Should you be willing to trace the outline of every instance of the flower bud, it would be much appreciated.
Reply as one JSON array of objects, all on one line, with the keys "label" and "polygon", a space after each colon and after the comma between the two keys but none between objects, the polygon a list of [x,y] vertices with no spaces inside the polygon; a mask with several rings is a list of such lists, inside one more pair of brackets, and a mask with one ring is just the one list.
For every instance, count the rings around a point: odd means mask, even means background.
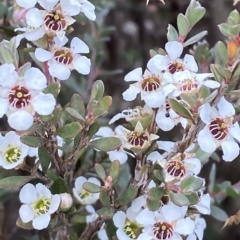
[{"label": "flower bud", "polygon": [[105,179],[105,183],[104,188],[108,190],[112,188],[112,182],[113,180],[111,176],[109,176]]},{"label": "flower bud", "polygon": [[71,195],[67,193],[62,193],[60,194],[59,194],[61,199],[60,208],[60,210],[64,212],[70,209],[73,203],[73,199]]}]

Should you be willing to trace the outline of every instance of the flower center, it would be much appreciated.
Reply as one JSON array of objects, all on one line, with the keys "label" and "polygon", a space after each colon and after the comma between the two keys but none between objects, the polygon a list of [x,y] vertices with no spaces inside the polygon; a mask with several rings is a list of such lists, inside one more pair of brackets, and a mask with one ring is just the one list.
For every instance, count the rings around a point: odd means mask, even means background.
[{"label": "flower center", "polygon": [[44,21],[46,28],[52,31],[60,31],[66,29],[67,25],[66,21],[62,13],[58,13],[58,11],[54,10],[53,11],[49,13],[45,16]]},{"label": "flower center", "polygon": [[177,178],[182,178],[186,173],[186,169],[182,161],[178,160],[171,160],[169,161],[168,162],[166,168],[166,172],[170,175]]},{"label": "flower center", "polygon": [[173,74],[176,72],[179,72],[184,70],[183,65],[182,63],[173,61],[174,62],[170,62],[168,66],[168,71]]},{"label": "flower center", "polygon": [[184,79],[184,80],[181,85],[180,87],[180,91],[184,92],[188,92],[194,90],[198,88],[198,86],[197,82],[193,81],[195,80],[189,79]]},{"label": "flower center", "polygon": [[141,86],[143,90],[143,91],[147,92],[151,92],[156,90],[160,88],[161,84],[160,80],[158,79],[160,78],[153,77],[149,77],[151,78],[147,78],[143,80]]},{"label": "flower center", "polygon": [[73,60],[73,56],[71,51],[65,48],[61,49],[59,49],[54,52],[54,59],[58,62],[66,65],[71,64]]},{"label": "flower center", "polygon": [[39,199],[35,204],[34,209],[37,215],[42,215],[48,212],[50,208],[51,203],[49,199],[43,198]]},{"label": "flower center", "polygon": [[79,196],[82,200],[83,199],[90,196],[92,194],[84,189],[83,188],[81,192],[79,192]]},{"label": "flower center", "polygon": [[4,153],[4,156],[7,162],[10,163],[14,163],[18,161],[21,155],[21,149],[16,147],[11,146],[9,147],[8,147]]},{"label": "flower center", "polygon": [[146,142],[149,140],[148,134],[145,131],[141,132],[134,131],[132,132],[127,135],[127,139],[130,144],[136,147],[140,147],[141,148],[144,144]]},{"label": "flower center", "polygon": [[209,129],[214,138],[218,140],[222,140],[225,139],[228,134],[228,126],[226,122],[221,118],[215,118],[214,120],[213,118],[209,126]]},{"label": "flower center", "polygon": [[153,227],[153,232],[156,238],[160,240],[164,240],[168,239],[173,236],[173,228],[171,224],[164,222],[157,222],[159,223],[155,223]]},{"label": "flower center", "polygon": [[139,228],[137,223],[129,221],[130,220],[127,220],[123,228],[123,230],[126,234],[128,236],[132,239],[137,239],[137,238],[139,234],[138,232]]},{"label": "flower center", "polygon": [[29,90],[22,86],[15,86],[15,87],[11,89],[8,95],[8,99],[10,104],[14,107],[18,109],[25,108],[29,103],[31,99],[31,95],[29,91]]}]

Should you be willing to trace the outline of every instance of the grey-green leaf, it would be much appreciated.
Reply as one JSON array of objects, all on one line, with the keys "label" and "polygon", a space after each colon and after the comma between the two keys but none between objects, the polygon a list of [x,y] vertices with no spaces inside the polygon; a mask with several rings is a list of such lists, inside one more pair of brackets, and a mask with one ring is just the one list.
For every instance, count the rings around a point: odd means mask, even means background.
[{"label": "grey-green leaf", "polygon": [[98,81],[95,81],[92,87],[91,92],[90,101],[95,100],[100,100],[102,97],[104,93],[104,85],[102,81],[100,80],[96,80]]},{"label": "grey-green leaf", "polygon": [[73,123],[66,124],[66,125],[62,127],[57,130],[57,133],[60,137],[68,139],[73,138],[81,131],[82,127],[80,123],[78,122],[71,122]]},{"label": "grey-green leaf", "polygon": [[98,215],[105,219],[112,219],[112,218],[114,214],[114,210],[110,207],[104,207],[102,208],[97,211]]},{"label": "grey-green leaf", "polygon": [[183,193],[194,192],[199,190],[203,185],[204,184],[204,180],[201,178],[196,177],[192,176],[187,176],[189,177],[184,178],[181,183],[181,185],[180,185],[183,192]]},{"label": "grey-green leaf", "polygon": [[180,13],[177,18],[177,24],[180,36],[186,36],[188,34],[189,28],[189,24],[187,18],[181,13]]},{"label": "grey-green leaf", "polygon": [[80,95],[75,93],[75,94],[72,95],[70,103],[70,107],[74,109],[83,117],[85,116],[85,107],[83,99]]},{"label": "grey-green leaf", "polygon": [[106,178],[106,174],[104,169],[101,164],[96,163],[94,166],[96,173],[98,176],[99,177],[100,177],[104,182]]},{"label": "grey-green leaf", "polygon": [[129,186],[121,195],[116,201],[115,203],[116,207],[127,205],[129,203],[136,197],[138,189],[134,186]]},{"label": "grey-green leaf", "polygon": [[42,166],[43,172],[46,172],[49,167],[49,165],[51,162],[51,158],[49,153],[47,149],[43,146],[40,146],[42,147],[39,147],[38,152],[38,154],[41,166]]},{"label": "grey-green leaf", "polygon": [[120,160],[115,160],[111,163],[109,171],[109,175],[111,176],[113,180],[117,178],[119,174],[121,169],[121,165],[119,161]]},{"label": "grey-green leaf", "polygon": [[22,142],[27,145],[31,147],[38,147],[42,146],[44,142],[42,138],[41,137],[29,136],[21,136],[20,138],[21,142]]},{"label": "grey-green leaf", "polygon": [[6,178],[0,179],[0,188],[5,189],[16,189],[23,186],[24,185],[29,182],[36,177],[30,176],[10,176],[12,177],[8,177]]},{"label": "grey-green leaf", "polygon": [[89,145],[101,151],[105,151],[106,152],[114,150],[120,147],[122,143],[120,139],[116,137],[103,137],[105,138],[101,138],[91,141],[89,144]]},{"label": "grey-green leaf", "polygon": [[91,193],[99,193],[101,191],[101,187],[100,186],[90,182],[87,182],[83,183],[83,188],[87,191]]}]

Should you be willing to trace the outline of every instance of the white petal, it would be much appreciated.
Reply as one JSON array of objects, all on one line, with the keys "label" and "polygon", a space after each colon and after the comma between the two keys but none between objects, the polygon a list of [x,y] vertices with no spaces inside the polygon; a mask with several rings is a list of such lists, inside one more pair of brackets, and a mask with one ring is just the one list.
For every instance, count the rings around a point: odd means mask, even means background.
[{"label": "white petal", "polygon": [[26,15],[26,19],[27,25],[35,28],[39,28],[43,23],[43,18],[40,11],[38,10],[40,9],[34,8],[28,11]]},{"label": "white petal", "polygon": [[198,138],[197,136],[198,143],[200,147],[204,152],[209,153],[213,153],[216,149],[217,147],[213,137],[209,130],[206,128],[202,129],[198,134]]},{"label": "white petal", "polygon": [[139,211],[145,204],[146,206],[146,199],[143,195],[141,196],[140,196],[133,200],[131,206],[132,210],[136,212],[140,212]]},{"label": "white petal", "polygon": [[100,127],[100,128],[97,133],[94,134],[97,136],[108,137],[113,135],[113,130],[109,127]]},{"label": "white petal", "polygon": [[146,226],[153,224],[154,224],[155,220],[154,219],[154,212],[149,211],[147,208],[146,208],[137,215],[136,220],[138,223]]},{"label": "white petal", "polygon": [[166,117],[164,112],[163,111],[159,111],[156,116],[156,122],[160,129],[162,129],[164,131],[170,131],[175,125],[173,120],[169,117],[168,118]]},{"label": "white petal", "polygon": [[60,80],[66,80],[70,77],[71,71],[70,72],[69,68],[62,64],[57,64],[57,63],[55,64],[49,64],[49,71],[50,75],[59,79]]},{"label": "white petal", "polygon": [[188,54],[186,54],[183,60],[184,62],[184,67],[188,70],[193,71],[191,72],[196,72],[198,71],[198,67],[196,62],[193,56]]},{"label": "white petal", "polygon": [[52,53],[48,51],[41,48],[37,48],[35,52],[35,55],[36,59],[40,61],[40,62],[44,62],[49,60],[52,59],[53,55]]},{"label": "white petal", "polygon": [[13,113],[9,116],[8,117],[8,122],[11,128],[18,130],[26,130],[32,126],[33,122],[33,116],[29,113],[23,110],[21,110]]},{"label": "white petal", "polygon": [[84,4],[84,8],[83,6],[82,10],[84,13],[90,20],[95,21],[96,19],[96,15],[94,10],[95,8],[95,6],[88,1],[87,0]]},{"label": "white petal", "polygon": [[209,103],[205,103],[207,104],[203,104],[200,108],[199,112],[201,120],[205,123],[208,124],[211,122],[211,116],[212,108]]},{"label": "white petal", "polygon": [[114,214],[113,219],[114,225],[118,228],[123,228],[125,223],[126,218],[126,214],[122,211],[118,211]]},{"label": "white petal", "polygon": [[33,224],[34,229],[41,230],[45,228],[49,225],[50,219],[50,215],[51,214],[47,213],[46,214],[38,216],[37,218],[33,219],[32,226]]},{"label": "white petal", "polygon": [[180,234],[189,235],[187,234],[192,234],[194,230],[195,226],[194,222],[188,217],[184,219],[180,219],[177,223],[176,227],[175,227],[174,231]]},{"label": "white petal", "polygon": [[55,105],[56,105],[56,101],[52,94],[45,94],[41,92],[42,93],[40,93],[32,99],[31,103],[34,109],[38,114],[43,115],[47,115],[51,114],[54,109]]},{"label": "white petal", "polygon": [[205,80],[203,84],[208,87],[214,89],[214,88],[218,88],[220,85],[220,83],[216,81],[210,80],[206,80],[206,82]]},{"label": "white petal", "polygon": [[91,62],[90,59],[84,56],[80,56],[80,57],[75,60],[74,60],[73,64],[75,69],[81,74],[86,75],[90,73]]},{"label": "white petal", "polygon": [[171,222],[182,218],[185,215],[183,209],[185,210],[185,208],[179,207],[173,204],[169,205],[164,205],[161,210],[162,212],[162,213],[167,220]]},{"label": "white petal", "polygon": [[127,160],[128,159],[128,155],[123,151],[119,151],[115,150],[116,151],[111,151],[107,154],[109,154],[109,157],[110,161],[119,160],[120,164],[124,164]]},{"label": "white petal", "polygon": [[4,87],[11,87],[18,79],[18,74],[15,70],[15,66],[12,64],[4,64],[0,66],[0,85]]},{"label": "white petal", "polygon": [[0,110],[0,117],[1,119],[6,112],[7,112],[8,106],[8,100],[4,98],[1,98],[0,96],[0,107],[1,105]]},{"label": "white petal", "polygon": [[28,69],[27,69],[25,73],[24,74],[24,80],[26,84],[26,86],[30,89],[42,90],[42,89],[46,88],[47,84],[47,80],[45,76],[38,68],[32,67]]},{"label": "white petal", "polygon": [[206,194],[202,196],[200,200],[200,202],[198,202],[195,206],[198,211],[203,214],[209,215],[211,212],[210,208],[211,198],[209,194]]},{"label": "white petal", "polygon": [[192,234],[188,235],[189,236],[185,239],[188,240],[197,240],[197,238],[195,234]]},{"label": "white petal", "polygon": [[234,160],[239,154],[239,146],[234,140],[230,141],[226,140],[224,140],[221,142],[221,146],[223,151],[223,160],[226,160],[224,161],[230,162]]},{"label": "white petal", "polygon": [[52,195],[50,191],[46,186],[41,183],[37,183],[39,184],[36,184],[36,190],[38,194],[38,197],[51,198]]},{"label": "white petal", "polygon": [[124,79],[126,82],[133,81],[138,81],[142,80],[142,76],[143,72],[142,73],[142,68],[137,68],[127,74]]},{"label": "white petal", "polygon": [[198,175],[202,167],[201,162],[199,159],[195,158],[190,158],[192,159],[186,159],[185,158],[184,163],[187,167],[188,171],[192,172],[193,174]]},{"label": "white petal", "polygon": [[124,100],[129,101],[133,101],[136,97],[137,95],[140,91],[140,89],[132,85],[130,85],[128,89],[122,93],[123,97]]},{"label": "white petal", "polygon": [[222,97],[217,105],[218,107],[219,115],[222,117],[227,117],[235,115],[235,110],[233,106],[230,102],[226,101],[227,100],[223,97]]},{"label": "white petal", "polygon": [[28,32],[25,33],[24,36],[27,40],[31,41],[35,41],[41,38],[45,35],[45,30],[43,26],[40,27],[35,29],[35,30]]},{"label": "white petal", "polygon": [[72,6],[70,2],[69,4],[69,0],[62,0],[60,1],[61,5],[62,9],[63,9],[66,14],[66,15],[73,16],[78,15],[80,12],[80,7],[73,5]]},{"label": "white petal", "polygon": [[27,183],[29,184],[24,185],[20,192],[19,197],[21,202],[27,204],[32,204],[33,202],[37,200],[37,193],[36,189],[33,184]]},{"label": "white petal", "polygon": [[157,108],[162,106],[165,102],[165,98],[162,92],[151,92],[153,93],[146,94],[143,98],[143,99],[147,105],[148,106],[152,108]]},{"label": "white petal", "polygon": [[164,150],[168,152],[170,152],[174,146],[176,144],[174,142],[168,141],[157,141],[158,147],[159,149]]},{"label": "white petal", "polygon": [[88,180],[84,177],[81,176],[79,177],[75,180],[75,187],[77,190],[78,191],[82,190],[82,187],[83,183],[87,181]]},{"label": "white petal", "polygon": [[[173,84],[169,84],[163,87],[163,92],[165,96],[167,96],[171,93],[176,90],[176,86],[173,85]],[[165,75],[167,72],[163,75],[165,76]]]},{"label": "white petal", "polygon": [[71,50],[75,53],[89,53],[89,47],[80,39],[76,37],[74,37],[71,42]]},{"label": "white petal", "polygon": [[37,2],[37,0],[16,0],[17,3],[20,7],[30,9],[28,8],[33,8]]},{"label": "white petal", "polygon": [[21,219],[24,223],[31,222],[29,221],[33,220],[34,216],[34,212],[30,206],[25,204],[21,206],[19,210],[19,214]]},{"label": "white petal", "polygon": [[151,153],[147,156],[147,160],[149,160],[153,162],[154,163],[158,160],[163,159],[162,155],[159,153],[159,152],[155,151]]},{"label": "white petal", "polygon": [[174,41],[169,41],[171,42],[167,42],[165,46],[166,51],[171,59],[171,60],[175,60],[180,57],[180,54],[181,56],[183,50],[183,46],[180,42]]},{"label": "white petal", "polygon": [[61,200],[60,195],[57,194],[53,195],[53,196],[51,200],[51,203],[49,211],[50,215],[51,214],[57,211],[59,207],[60,203]]},{"label": "white petal", "polygon": [[119,113],[115,115],[109,122],[109,124],[111,124],[122,118],[126,118],[126,115],[122,113]]},{"label": "white petal", "polygon": [[238,123],[236,121],[229,129],[230,134],[236,139],[240,142],[240,128]]}]

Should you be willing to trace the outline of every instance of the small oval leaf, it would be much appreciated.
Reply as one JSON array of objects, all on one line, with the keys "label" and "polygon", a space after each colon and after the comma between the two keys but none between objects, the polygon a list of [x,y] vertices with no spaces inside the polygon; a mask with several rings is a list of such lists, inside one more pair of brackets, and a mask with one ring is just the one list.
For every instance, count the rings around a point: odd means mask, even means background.
[{"label": "small oval leaf", "polygon": [[97,149],[98,150],[107,152],[110,151],[114,150],[118,148],[122,145],[122,143],[120,139],[116,137],[104,137],[106,138],[101,138],[94,140],[89,143],[89,145]]},{"label": "small oval leaf", "polygon": [[81,124],[78,122],[74,122],[67,124],[64,126],[58,129],[57,132],[58,135],[63,138],[70,139],[68,138],[73,138],[79,133],[82,128]]},{"label": "small oval leaf", "polygon": [[41,147],[44,143],[43,139],[41,137],[29,136],[21,136],[20,138],[21,142],[22,142],[27,145],[31,147]]},{"label": "small oval leaf", "polygon": [[10,176],[12,177],[8,177],[6,178],[0,179],[0,188],[5,189],[15,189],[21,187],[32,180],[32,179],[36,178],[32,176]]},{"label": "small oval leaf", "polygon": [[83,188],[87,191],[91,193],[99,193],[101,191],[101,187],[100,186],[90,182],[87,182],[83,183]]}]

